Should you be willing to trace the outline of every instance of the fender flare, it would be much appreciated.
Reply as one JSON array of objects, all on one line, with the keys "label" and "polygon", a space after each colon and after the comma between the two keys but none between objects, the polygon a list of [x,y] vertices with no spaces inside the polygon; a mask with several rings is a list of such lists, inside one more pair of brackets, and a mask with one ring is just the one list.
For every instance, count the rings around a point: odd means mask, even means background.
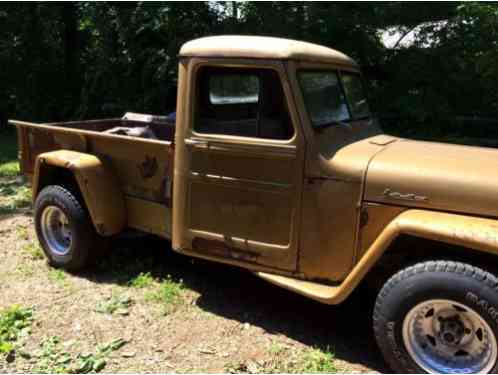
[{"label": "fender flare", "polygon": [[40,154],[36,158],[32,189],[33,193],[33,199],[35,199],[40,189],[40,182],[43,178],[52,181],[49,175],[59,168],[69,170],[74,177],[77,183],[97,233],[103,236],[108,236],[119,233],[126,227],[127,219],[127,214],[124,196],[119,187],[119,181],[109,165],[94,155],[68,150],[59,150]]},{"label": "fender flare", "polygon": [[259,272],[257,275],[272,283],[327,304],[338,304],[345,300],[358,285],[399,235],[405,234],[417,237],[470,248],[484,252],[498,254],[498,220],[440,212],[411,209],[399,214],[388,224],[340,285],[333,286],[282,276]]}]

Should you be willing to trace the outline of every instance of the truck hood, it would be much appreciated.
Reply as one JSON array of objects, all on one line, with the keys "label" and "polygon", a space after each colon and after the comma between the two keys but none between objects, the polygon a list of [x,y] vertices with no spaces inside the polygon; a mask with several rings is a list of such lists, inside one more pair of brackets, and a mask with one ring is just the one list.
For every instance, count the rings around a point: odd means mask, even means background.
[{"label": "truck hood", "polygon": [[365,190],[365,201],[408,206],[412,206],[471,214],[498,217],[498,150],[493,149],[400,139],[386,147],[372,158],[367,171]]}]

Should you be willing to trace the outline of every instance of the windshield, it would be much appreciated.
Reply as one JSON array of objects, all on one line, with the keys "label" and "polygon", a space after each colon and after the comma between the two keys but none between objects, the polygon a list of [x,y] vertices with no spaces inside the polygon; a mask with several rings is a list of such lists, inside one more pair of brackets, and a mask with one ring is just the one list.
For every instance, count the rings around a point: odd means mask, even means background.
[{"label": "windshield", "polygon": [[298,78],[303,95],[306,107],[313,127],[317,128],[357,119],[369,117],[370,113],[360,75],[347,73],[342,76],[343,80],[342,85],[336,71],[304,71],[299,73]]}]

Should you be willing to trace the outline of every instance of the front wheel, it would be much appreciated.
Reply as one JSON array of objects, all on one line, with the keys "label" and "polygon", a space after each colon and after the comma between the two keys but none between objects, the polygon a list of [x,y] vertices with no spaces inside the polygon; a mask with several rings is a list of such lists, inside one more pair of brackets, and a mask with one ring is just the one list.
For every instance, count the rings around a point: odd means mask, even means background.
[{"label": "front wheel", "polygon": [[38,239],[50,265],[72,271],[80,270],[89,264],[94,258],[95,251],[100,250],[101,241],[93,226],[90,218],[86,210],[73,192],[62,186],[52,185],[44,188],[36,198],[35,207],[35,227]]},{"label": "front wheel", "polygon": [[495,276],[478,268],[463,263],[444,261],[429,261],[420,263],[399,272],[387,281],[378,295],[374,311],[374,330],[377,342],[386,360],[394,371],[401,373],[494,373],[498,371],[498,281]]}]

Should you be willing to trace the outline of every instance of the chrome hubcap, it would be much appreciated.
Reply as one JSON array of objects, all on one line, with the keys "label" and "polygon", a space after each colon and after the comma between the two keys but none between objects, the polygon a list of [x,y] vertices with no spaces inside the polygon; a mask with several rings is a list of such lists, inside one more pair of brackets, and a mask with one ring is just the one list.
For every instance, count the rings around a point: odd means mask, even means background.
[{"label": "chrome hubcap", "polygon": [[419,304],[410,310],[403,323],[403,338],[405,346],[413,359],[421,368],[430,373],[488,373],[495,365],[498,353],[497,340],[490,327],[476,311],[462,304],[449,300],[430,300]]},{"label": "chrome hubcap", "polygon": [[41,231],[45,241],[52,253],[61,256],[65,255],[69,252],[72,238],[71,235],[71,231],[68,218],[61,209],[55,206],[47,206],[43,211],[41,217]]}]

